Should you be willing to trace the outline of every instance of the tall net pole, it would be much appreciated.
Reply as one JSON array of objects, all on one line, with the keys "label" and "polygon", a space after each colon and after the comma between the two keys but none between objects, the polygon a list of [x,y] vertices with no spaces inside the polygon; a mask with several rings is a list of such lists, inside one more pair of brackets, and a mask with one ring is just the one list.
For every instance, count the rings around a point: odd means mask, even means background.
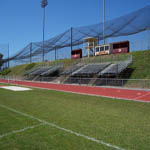
[{"label": "tall net pole", "polygon": [[105,9],[106,3],[105,5],[105,0],[103,0],[103,36],[104,46],[106,42],[105,39],[105,24],[106,18],[105,13]]},{"label": "tall net pole", "polygon": [[32,41],[30,44],[30,63],[32,63]]},{"label": "tall net pole", "polygon": [[43,51],[42,49],[43,53],[43,58],[42,56],[43,63],[44,61],[44,45],[45,31],[45,8],[48,4],[47,0],[42,0],[41,2],[41,6],[43,9],[43,43],[42,47]]},{"label": "tall net pole", "polygon": [[[71,51],[71,55],[72,55],[72,30],[73,30],[71,26],[70,33],[70,38],[71,36],[70,40],[71,39],[70,43]],[[72,57],[72,56],[71,56],[71,57]]]}]

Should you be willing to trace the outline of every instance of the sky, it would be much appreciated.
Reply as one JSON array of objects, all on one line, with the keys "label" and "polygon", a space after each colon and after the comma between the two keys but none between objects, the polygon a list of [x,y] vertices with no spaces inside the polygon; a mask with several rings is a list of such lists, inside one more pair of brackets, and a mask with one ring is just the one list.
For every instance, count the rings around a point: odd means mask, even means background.
[{"label": "sky", "polygon": [[[42,21],[43,17],[43,10],[41,7],[41,0],[0,0],[0,20],[1,18],[0,27],[0,46],[9,43],[10,51],[10,55],[14,54],[18,51],[22,49],[31,42],[37,42],[42,41],[42,37],[43,23]],[[46,8],[46,14],[45,35],[45,39],[49,39],[67,30],[72,27],[76,27],[94,24],[98,23],[103,21],[103,0],[48,0],[48,5]],[[144,7],[150,4],[150,0],[106,0],[106,20],[110,20],[127,14]]]}]

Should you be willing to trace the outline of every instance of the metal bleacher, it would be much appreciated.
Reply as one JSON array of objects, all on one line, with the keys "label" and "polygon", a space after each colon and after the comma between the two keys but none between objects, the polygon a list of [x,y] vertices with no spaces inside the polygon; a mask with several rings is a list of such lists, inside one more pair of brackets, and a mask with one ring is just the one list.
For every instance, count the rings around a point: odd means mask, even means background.
[{"label": "metal bleacher", "polygon": [[115,75],[119,74],[127,68],[132,62],[132,57],[131,57],[127,60],[118,62],[114,64],[112,64],[99,73],[99,76],[114,75]]},{"label": "metal bleacher", "polygon": [[26,72],[25,75],[32,76],[47,76],[59,70],[63,67],[63,64],[57,64],[59,65],[51,66],[40,66],[36,68],[34,68]]},{"label": "metal bleacher", "polygon": [[41,67],[30,73],[29,75],[33,76],[40,75],[45,72],[52,68],[52,66],[47,66],[49,67]]},{"label": "metal bleacher", "polygon": [[83,63],[79,63],[66,70],[61,73],[61,75],[65,75],[66,76],[71,74],[77,70],[84,66],[84,64]]},{"label": "metal bleacher", "polygon": [[60,65],[54,66],[50,68],[46,71],[45,70],[42,74],[41,72],[41,76],[47,76],[53,74],[55,72],[60,70],[63,66],[62,64]]},{"label": "metal bleacher", "polygon": [[96,75],[97,74],[105,68],[111,64],[109,63],[90,63],[92,64],[88,64],[83,67],[72,74],[72,76],[89,76]]},{"label": "metal bleacher", "polygon": [[24,75],[27,76],[31,74],[33,72],[39,69],[39,67],[36,67],[27,71],[25,71]]}]

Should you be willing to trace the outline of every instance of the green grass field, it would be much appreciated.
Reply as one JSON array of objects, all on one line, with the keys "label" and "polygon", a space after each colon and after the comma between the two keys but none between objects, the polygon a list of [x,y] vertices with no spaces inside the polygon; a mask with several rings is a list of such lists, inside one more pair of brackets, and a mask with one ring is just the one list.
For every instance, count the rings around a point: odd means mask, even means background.
[{"label": "green grass field", "polygon": [[[116,149],[141,150],[150,150],[150,103],[145,103],[112,99],[90,96],[75,94],[71,94],[63,92],[58,92],[49,90],[35,89],[31,91],[17,92],[6,90],[0,88],[0,149],[3,150],[51,150],[112,150]],[[110,144],[114,147],[109,147],[106,143]]]}]

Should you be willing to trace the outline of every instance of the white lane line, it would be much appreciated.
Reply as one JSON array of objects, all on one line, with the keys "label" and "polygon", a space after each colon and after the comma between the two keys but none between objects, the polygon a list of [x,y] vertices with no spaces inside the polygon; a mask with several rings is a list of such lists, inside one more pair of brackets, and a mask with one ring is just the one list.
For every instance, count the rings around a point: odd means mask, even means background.
[{"label": "white lane line", "polygon": [[28,114],[18,111],[12,108],[8,107],[4,105],[1,105],[0,103],[0,107],[4,108],[11,111],[22,115],[27,117],[38,121],[44,124],[46,124],[57,129],[64,131],[71,134],[75,135],[79,137],[83,137],[83,138],[93,142],[95,142],[99,144],[105,145],[105,146],[113,148],[119,150],[125,150],[125,149],[118,147],[120,146],[113,145],[109,143],[107,143],[101,140],[99,140],[95,138],[84,135],[73,131],[72,130],[61,127],[53,123],[48,122],[40,119]]},{"label": "white lane line", "polygon": [[137,93],[138,96],[142,94],[143,93]]},{"label": "white lane line", "polygon": [[26,127],[22,129],[12,131],[8,133],[1,135],[0,134],[0,139],[1,139],[7,136],[18,133],[23,132],[29,129],[32,129],[43,125],[47,125],[45,123],[41,123],[41,124],[30,126]]},{"label": "white lane line", "polygon": [[140,96],[135,97],[134,99],[138,99],[148,95],[150,95],[150,92],[147,93]]}]

